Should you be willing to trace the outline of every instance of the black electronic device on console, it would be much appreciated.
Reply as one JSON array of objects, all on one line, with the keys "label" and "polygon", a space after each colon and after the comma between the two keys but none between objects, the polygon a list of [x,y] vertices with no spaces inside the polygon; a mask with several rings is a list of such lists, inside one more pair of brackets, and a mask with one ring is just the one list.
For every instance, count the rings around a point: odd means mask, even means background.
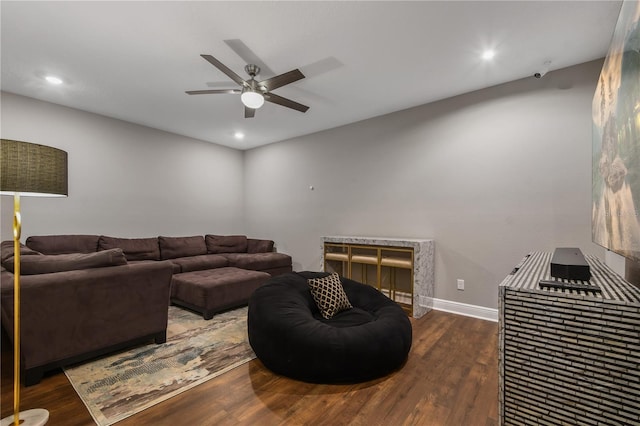
[{"label": "black electronic device on console", "polygon": [[550,268],[551,268],[550,275],[557,279],[561,279],[585,281],[590,281],[591,275],[589,265],[579,248],[556,248],[552,257]]}]

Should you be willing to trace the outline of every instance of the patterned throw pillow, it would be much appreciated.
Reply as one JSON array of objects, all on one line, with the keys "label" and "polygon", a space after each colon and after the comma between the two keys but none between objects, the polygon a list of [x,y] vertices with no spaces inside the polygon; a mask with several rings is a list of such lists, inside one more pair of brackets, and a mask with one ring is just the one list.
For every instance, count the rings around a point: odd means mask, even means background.
[{"label": "patterned throw pillow", "polygon": [[337,313],[352,307],[344,290],[338,274],[334,273],[324,278],[315,278],[307,280],[312,296],[322,315],[326,319],[330,319]]}]

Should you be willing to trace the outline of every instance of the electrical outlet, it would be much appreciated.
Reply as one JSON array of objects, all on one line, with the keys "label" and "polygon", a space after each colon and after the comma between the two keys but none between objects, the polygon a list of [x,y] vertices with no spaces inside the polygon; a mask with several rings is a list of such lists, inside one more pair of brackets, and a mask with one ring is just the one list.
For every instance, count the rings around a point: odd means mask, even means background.
[{"label": "electrical outlet", "polygon": [[463,279],[457,279],[457,289],[460,290],[464,290],[464,286],[465,284]]}]

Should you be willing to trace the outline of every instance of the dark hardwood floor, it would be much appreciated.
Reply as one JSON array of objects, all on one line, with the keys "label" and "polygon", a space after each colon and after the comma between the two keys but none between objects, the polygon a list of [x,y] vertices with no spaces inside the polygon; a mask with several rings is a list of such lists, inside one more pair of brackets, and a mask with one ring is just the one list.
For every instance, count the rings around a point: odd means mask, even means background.
[{"label": "dark hardwood floor", "polygon": [[[413,320],[413,344],[407,363],[401,370],[381,379],[354,385],[319,385],[300,382],[275,375],[265,368],[259,360],[254,360],[231,371],[120,422],[117,426],[138,425],[245,425],[457,425],[498,425],[498,386],[497,323],[435,311],[418,320]],[[21,409],[46,408],[50,413],[49,425],[93,425],[92,418],[62,371],[46,376],[40,384],[21,389]],[[13,374],[11,345],[4,336],[2,343],[1,386],[1,418],[11,415],[13,408]]]}]

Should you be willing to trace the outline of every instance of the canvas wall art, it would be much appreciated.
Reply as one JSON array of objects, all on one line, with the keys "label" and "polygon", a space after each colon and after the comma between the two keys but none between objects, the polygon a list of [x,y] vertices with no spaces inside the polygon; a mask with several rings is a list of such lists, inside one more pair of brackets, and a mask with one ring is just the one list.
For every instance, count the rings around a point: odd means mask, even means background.
[{"label": "canvas wall art", "polygon": [[621,10],[610,47],[599,78],[592,105],[593,127],[592,204],[592,237],[594,242],[619,254],[636,261],[640,261],[640,60],[640,1],[624,1]]}]

